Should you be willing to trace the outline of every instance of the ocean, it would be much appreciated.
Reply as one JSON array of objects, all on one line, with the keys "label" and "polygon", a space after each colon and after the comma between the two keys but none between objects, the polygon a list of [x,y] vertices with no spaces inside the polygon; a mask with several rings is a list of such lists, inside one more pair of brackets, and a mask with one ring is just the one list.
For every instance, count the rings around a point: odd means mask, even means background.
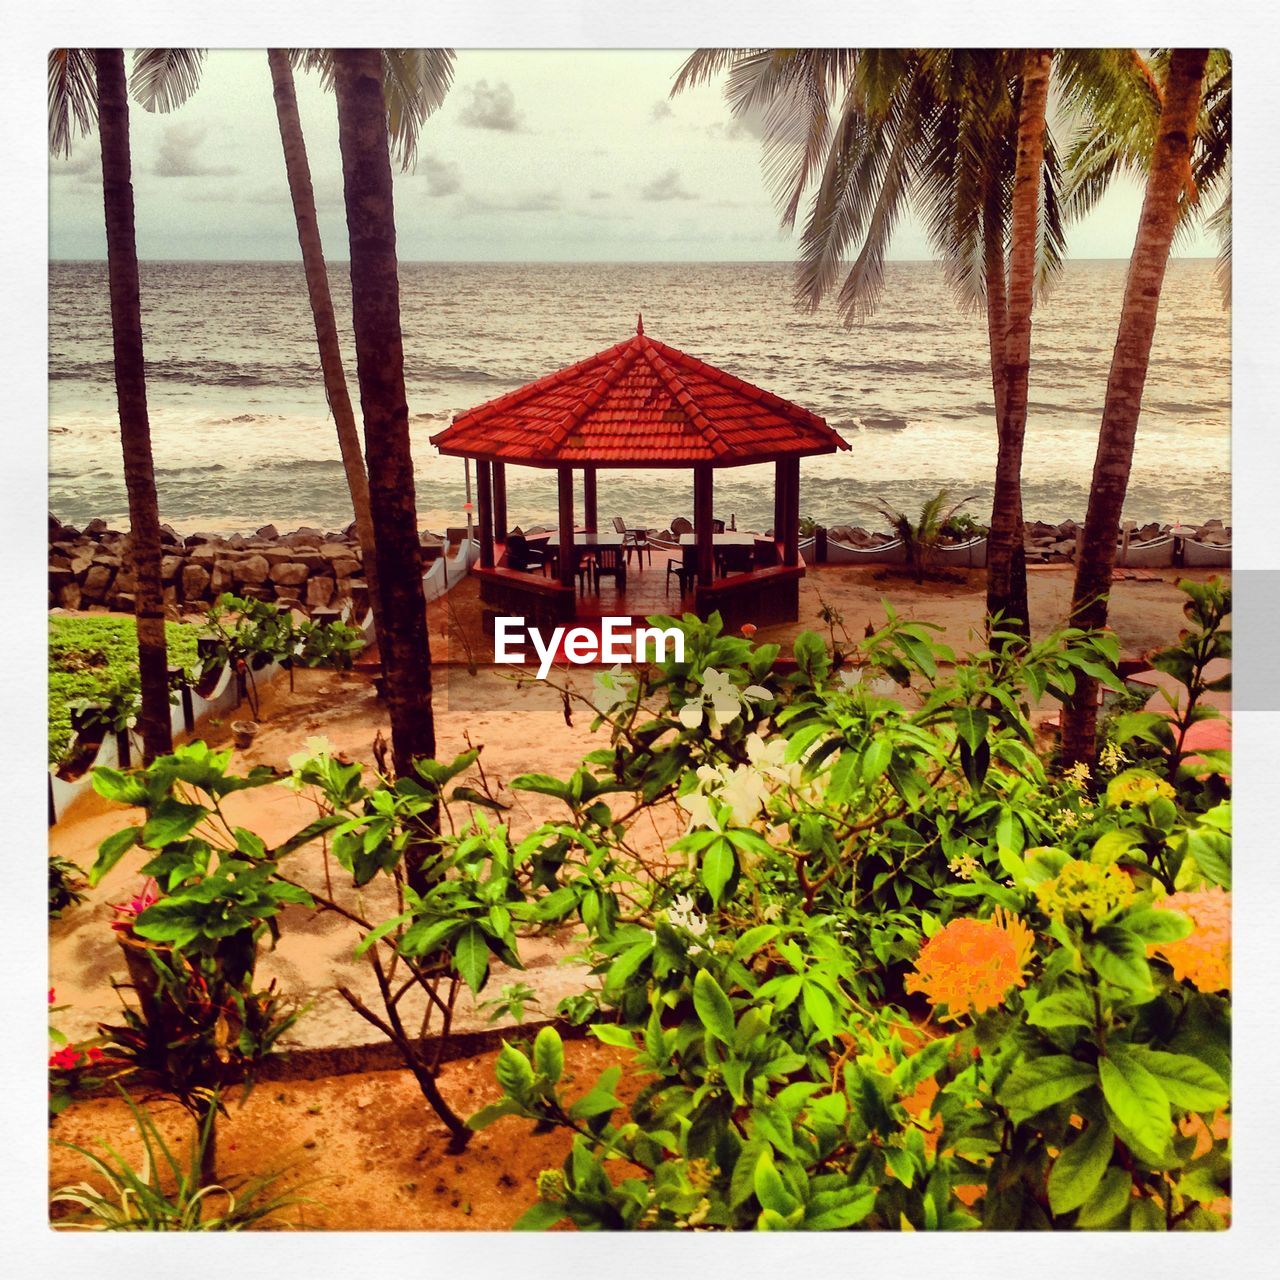
[{"label": "ocean", "polygon": [[[989,514],[996,448],[984,318],[959,308],[934,263],[890,263],[882,305],[869,321],[846,330],[830,308],[808,315],[792,306],[790,264],[449,264],[401,263],[401,302],[420,525],[437,530],[464,523],[464,463],[437,455],[427,439],[455,414],[623,340],[643,311],[646,333],[821,414],[850,441],[850,451],[801,463],[801,511],[822,523],[883,526],[879,503],[911,511],[944,486],[980,520]],[[142,297],[151,421],[161,516],[181,531],[248,532],[265,523],[341,528],[352,516],[320,372],[300,264],[153,262],[142,265]],[[1125,514],[1139,521],[1230,519],[1230,326],[1207,260],[1176,260],[1168,266]],[[1023,506],[1029,519],[1083,519],[1126,268],[1123,261],[1071,262],[1035,314]],[[49,507],[64,521],[79,525],[98,515],[119,528],[127,523],[112,372],[105,263],[53,262],[50,266]],[[670,471],[617,471],[600,475],[600,515],[661,527],[692,509],[692,476]],[[772,520],[772,467],[746,467],[716,472],[716,515],[761,529]],[[554,472],[508,468],[510,522],[552,521],[556,510]],[[330,265],[353,400],[358,404],[345,262]]]}]

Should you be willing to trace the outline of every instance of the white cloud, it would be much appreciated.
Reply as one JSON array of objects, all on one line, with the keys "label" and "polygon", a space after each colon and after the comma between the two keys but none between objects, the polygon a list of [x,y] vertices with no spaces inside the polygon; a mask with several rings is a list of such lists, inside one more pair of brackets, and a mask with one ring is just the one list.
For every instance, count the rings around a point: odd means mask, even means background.
[{"label": "white cloud", "polygon": [[197,154],[207,134],[207,128],[198,125],[177,123],[165,127],[152,170],[159,177],[224,177],[236,175],[239,171],[235,166],[210,165],[201,160]]},{"label": "white cloud", "polygon": [[639,192],[642,200],[654,202],[662,202],[678,200],[684,201],[697,200],[699,196],[682,188],[679,172],[673,168],[644,185]]},{"label": "white cloud", "polygon": [[509,85],[503,80],[490,87],[488,80],[482,80],[464,89],[468,99],[459,116],[460,122],[466,127],[503,132],[520,132],[523,126],[523,115],[515,110],[515,97]]}]

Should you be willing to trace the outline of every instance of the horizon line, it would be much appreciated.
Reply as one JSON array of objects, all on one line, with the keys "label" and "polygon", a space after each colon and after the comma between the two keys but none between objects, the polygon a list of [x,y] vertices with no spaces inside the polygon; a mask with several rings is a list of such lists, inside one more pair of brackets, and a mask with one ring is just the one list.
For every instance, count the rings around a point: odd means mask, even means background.
[{"label": "horizon line", "polygon": [[[794,258],[667,258],[641,259],[587,258],[419,258],[400,257],[398,263],[418,265],[519,266],[538,265],[629,265],[633,266],[686,265],[794,265]],[[221,258],[139,257],[139,263],[168,264],[172,263],[241,265],[284,264],[302,265],[300,257]],[[1077,263],[1130,261],[1131,255],[1120,255],[1066,258],[1063,264]],[[940,258],[890,259],[885,260],[887,265],[943,265]],[[50,257],[48,263],[106,263],[107,257]],[[1171,255],[1169,261],[1216,262],[1216,255],[1197,254],[1193,255]],[[350,259],[326,256],[327,263],[349,265]]]}]

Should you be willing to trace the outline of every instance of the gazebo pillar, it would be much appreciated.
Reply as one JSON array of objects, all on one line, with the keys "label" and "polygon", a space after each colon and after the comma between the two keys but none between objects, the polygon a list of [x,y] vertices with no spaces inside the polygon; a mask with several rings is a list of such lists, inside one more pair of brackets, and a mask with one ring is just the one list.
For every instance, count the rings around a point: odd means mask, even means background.
[{"label": "gazebo pillar", "polygon": [[783,529],[785,522],[785,499],[786,489],[784,477],[785,462],[779,459],[775,464],[774,510],[773,521],[773,538],[775,542],[781,542],[783,537]]},{"label": "gazebo pillar", "polygon": [[575,568],[573,478],[572,466],[562,465],[557,468],[558,488],[559,546],[559,579],[562,585],[572,588],[575,581]]},{"label": "gazebo pillar", "polygon": [[700,463],[694,467],[694,526],[696,545],[696,572],[699,585],[709,585],[714,578],[713,499],[713,467],[707,463]]},{"label": "gazebo pillar", "polygon": [[492,465],[493,505],[493,535],[496,541],[506,543],[508,530],[507,505],[507,495],[505,475],[505,463],[494,461]]},{"label": "gazebo pillar", "polygon": [[583,468],[584,524],[586,531],[594,534],[598,529],[597,484],[597,470],[595,466],[587,466]]},{"label": "gazebo pillar", "polygon": [[478,519],[480,547],[480,565],[485,568],[494,568],[493,508],[491,478],[490,462],[478,459],[476,464],[477,478]]},{"label": "gazebo pillar", "polygon": [[789,458],[778,462],[780,489],[785,493],[784,514],[782,529],[783,552],[782,557],[783,565],[794,566],[800,561],[798,552],[800,511],[799,478],[799,458]]}]

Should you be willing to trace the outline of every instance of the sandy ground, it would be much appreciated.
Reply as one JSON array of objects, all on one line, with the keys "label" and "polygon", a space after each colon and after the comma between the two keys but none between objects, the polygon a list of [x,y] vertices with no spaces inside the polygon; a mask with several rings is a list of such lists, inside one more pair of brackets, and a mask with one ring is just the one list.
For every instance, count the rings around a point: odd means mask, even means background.
[{"label": "sandy ground", "polygon": [[[543,1168],[559,1168],[572,1142],[564,1130],[538,1134],[530,1121],[507,1117],[475,1135],[462,1156],[445,1152],[447,1135],[406,1071],[380,1071],[317,1080],[262,1083],[219,1124],[217,1174],[224,1182],[286,1168],[279,1192],[293,1190],[317,1203],[286,1209],[282,1220],[302,1227],[333,1230],[507,1230],[537,1198],[536,1177]],[[137,1167],[142,1153],[130,1113],[121,1099],[103,1097],[75,1104],[53,1125],[50,1164],[50,1188],[84,1180],[90,1173],[82,1157],[58,1143],[71,1142],[92,1149],[103,1140]],[[444,1066],[439,1084],[450,1105],[465,1117],[502,1096],[493,1074],[496,1051]],[[586,1091],[605,1067],[629,1060],[629,1054],[589,1040],[567,1041],[564,1086],[572,1097]],[[155,1103],[150,1107],[168,1143],[182,1152],[189,1150],[191,1123],[175,1103]],[[625,1101],[636,1085],[625,1078],[619,1092]]]}]

